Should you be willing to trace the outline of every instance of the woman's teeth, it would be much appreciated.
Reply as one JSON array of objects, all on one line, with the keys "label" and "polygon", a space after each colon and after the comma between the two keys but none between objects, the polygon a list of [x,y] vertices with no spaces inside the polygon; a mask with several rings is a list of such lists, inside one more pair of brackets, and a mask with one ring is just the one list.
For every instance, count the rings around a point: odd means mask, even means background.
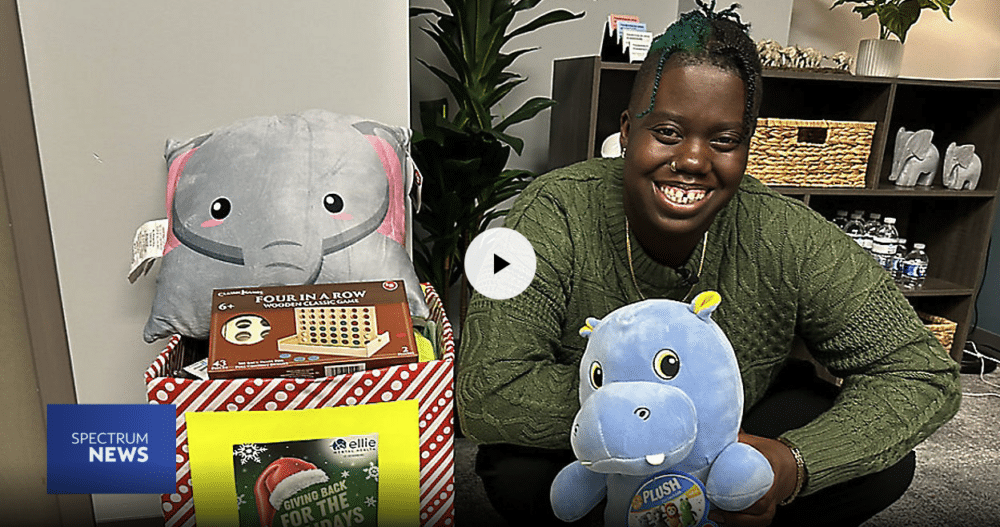
[{"label": "woman's teeth", "polygon": [[678,204],[685,205],[701,201],[707,194],[706,189],[685,189],[668,185],[656,185],[660,192],[666,197],[668,201]]}]

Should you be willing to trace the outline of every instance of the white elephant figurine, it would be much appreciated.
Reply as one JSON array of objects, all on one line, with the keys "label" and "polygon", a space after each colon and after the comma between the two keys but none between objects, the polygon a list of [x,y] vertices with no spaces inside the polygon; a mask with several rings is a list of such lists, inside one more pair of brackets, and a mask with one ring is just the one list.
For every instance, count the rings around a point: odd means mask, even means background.
[{"label": "white elephant figurine", "polygon": [[932,143],[934,131],[927,129],[911,132],[902,127],[898,130],[894,152],[893,165],[889,177],[897,186],[910,187],[917,185],[930,186],[935,176],[940,158],[940,154],[936,146]]},{"label": "white elephant figurine", "polygon": [[836,53],[830,58],[836,64],[836,68],[845,71],[850,71],[853,66],[854,62],[854,57],[849,54],[845,51],[841,51]]},{"label": "white elephant figurine", "polygon": [[757,43],[757,49],[763,66],[768,67],[780,67],[782,64],[782,57],[781,52],[782,46],[776,41],[772,39],[766,39]]},{"label": "white elephant figurine", "polygon": [[963,190],[973,190],[977,187],[982,167],[981,159],[975,152],[975,145],[971,144],[958,146],[953,141],[946,150],[943,166],[942,178],[944,186],[950,189]]}]

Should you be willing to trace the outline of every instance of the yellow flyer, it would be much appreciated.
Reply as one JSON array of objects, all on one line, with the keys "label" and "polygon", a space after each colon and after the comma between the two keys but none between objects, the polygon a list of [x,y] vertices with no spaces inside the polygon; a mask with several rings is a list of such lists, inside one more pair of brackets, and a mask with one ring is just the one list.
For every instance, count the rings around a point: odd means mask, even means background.
[{"label": "yellow flyer", "polygon": [[186,414],[195,513],[199,524],[219,526],[303,527],[344,527],[386,525],[419,525],[419,466],[418,401],[412,400],[366,405],[305,410],[237,412],[192,412]]}]

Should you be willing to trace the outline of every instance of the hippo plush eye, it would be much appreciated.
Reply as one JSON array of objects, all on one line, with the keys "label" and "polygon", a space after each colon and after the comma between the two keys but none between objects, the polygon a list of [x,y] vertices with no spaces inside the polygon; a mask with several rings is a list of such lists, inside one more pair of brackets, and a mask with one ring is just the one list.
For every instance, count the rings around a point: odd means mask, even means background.
[{"label": "hippo plush eye", "polygon": [[667,349],[661,349],[656,355],[653,360],[653,368],[655,373],[664,380],[671,380],[678,374],[680,367],[680,359],[673,350]]},{"label": "hippo plush eye", "polygon": [[323,204],[326,210],[332,214],[336,214],[340,212],[344,209],[344,201],[342,197],[335,193],[331,193],[324,196]]},{"label": "hippo plush eye", "polygon": [[230,213],[232,209],[231,203],[227,198],[221,197],[215,200],[211,205],[210,209],[210,213],[213,218],[217,220],[221,220],[227,217]]},{"label": "hippo plush eye", "polygon": [[592,386],[596,389],[600,388],[603,384],[603,368],[599,362],[596,361],[591,364],[590,371],[590,381]]}]

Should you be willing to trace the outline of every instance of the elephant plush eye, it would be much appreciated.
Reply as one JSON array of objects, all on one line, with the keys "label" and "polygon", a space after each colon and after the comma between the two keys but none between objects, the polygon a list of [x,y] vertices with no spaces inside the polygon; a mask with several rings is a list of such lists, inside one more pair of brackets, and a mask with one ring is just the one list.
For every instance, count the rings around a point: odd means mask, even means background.
[{"label": "elephant plush eye", "polygon": [[653,368],[655,373],[664,380],[671,380],[678,374],[680,367],[680,359],[673,350],[667,349],[662,349],[655,356],[653,362]]},{"label": "elephant plush eye", "polygon": [[230,213],[232,209],[231,202],[226,198],[220,197],[211,204],[210,213],[213,218],[217,220],[221,220],[227,217]]},{"label": "elephant plush eye", "polygon": [[341,212],[344,208],[344,202],[342,197],[335,193],[329,193],[324,198],[323,205],[327,211],[333,214]]},{"label": "elephant plush eye", "polygon": [[590,381],[592,386],[596,389],[600,388],[603,384],[603,368],[599,362],[596,361],[591,364],[590,371]]}]

